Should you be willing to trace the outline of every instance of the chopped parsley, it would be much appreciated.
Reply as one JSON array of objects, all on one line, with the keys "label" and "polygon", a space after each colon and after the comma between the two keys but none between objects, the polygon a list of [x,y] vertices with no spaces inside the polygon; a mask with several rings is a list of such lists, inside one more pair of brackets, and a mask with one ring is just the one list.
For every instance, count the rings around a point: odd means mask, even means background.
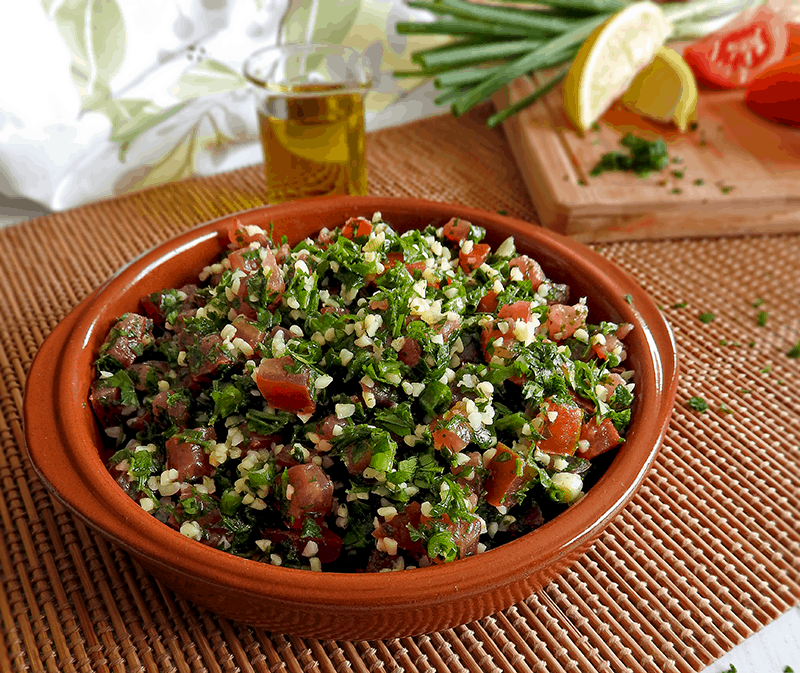
[{"label": "chopped parsley", "polygon": [[716,314],[712,312],[703,312],[698,315],[698,319],[704,324],[708,324],[716,318]]},{"label": "chopped parsley", "polygon": [[672,306],[673,309],[682,309],[687,307],[688,306],[688,302],[683,301],[685,302],[681,302],[675,303]]},{"label": "chopped parsley", "polygon": [[629,293],[628,293],[624,295],[624,298],[627,303],[632,305],[633,303],[633,299],[631,294]]},{"label": "chopped parsley", "polygon": [[701,178],[699,178],[695,180],[693,184],[696,186],[702,186],[705,184],[703,179]]},{"label": "chopped parsley", "polygon": [[758,314],[757,319],[757,323],[760,327],[764,327],[765,326],[767,322],[768,314],[766,311],[760,311]]},{"label": "chopped parsley", "polygon": [[800,358],[800,339],[791,349],[790,347],[789,351],[785,354],[790,358],[796,359]]},{"label": "chopped parsley", "polygon": [[724,403],[721,403],[719,407],[719,411],[722,413],[729,414],[733,414],[734,412],[733,410]]},{"label": "chopped parsley", "polygon": [[692,396],[688,401],[688,406],[692,409],[701,413],[703,413],[707,411],[709,407],[708,404],[704,398],[697,396]]},{"label": "chopped parsley", "polygon": [[752,308],[757,308],[763,305],[765,302],[762,298],[758,298],[752,302]]},{"label": "chopped parsley", "polygon": [[608,171],[619,171],[632,172],[641,177],[645,177],[654,171],[661,171],[669,162],[668,149],[666,143],[660,138],[654,141],[650,141],[631,134],[627,134],[619,143],[629,151],[625,152],[610,152],[603,155],[598,163],[589,174],[594,177]]}]

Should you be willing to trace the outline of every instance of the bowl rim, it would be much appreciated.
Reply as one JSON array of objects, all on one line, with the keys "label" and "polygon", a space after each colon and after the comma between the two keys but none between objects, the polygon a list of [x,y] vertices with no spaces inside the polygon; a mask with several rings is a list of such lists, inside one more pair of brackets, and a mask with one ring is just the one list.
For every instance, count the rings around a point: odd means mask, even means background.
[{"label": "bowl rim", "polygon": [[[275,206],[261,206],[216,218],[152,248],[126,265],[78,305],[46,339],[32,365],[26,386],[23,413],[27,450],[36,471],[51,491],[84,521],[130,551],[146,555],[153,564],[174,569],[195,577],[275,600],[295,603],[335,605],[343,611],[375,606],[378,599],[382,608],[433,602],[456,591],[463,599],[522,580],[596,537],[631,498],[651,467],[665,434],[677,386],[677,351],[671,328],[657,306],[633,278],[609,260],[573,240],[518,219],[456,204],[389,197],[326,197]],[[218,237],[231,219],[276,218],[286,213],[318,212],[322,207],[338,213],[342,222],[341,210],[366,215],[376,211],[423,211],[429,220],[453,216],[494,223],[529,247],[544,247],[560,258],[577,259],[599,289],[621,288],[619,309],[636,327],[647,346],[642,354],[644,394],[637,383],[637,395],[646,394],[655,414],[655,423],[634,416],[637,443],[629,442],[581,500],[539,529],[484,553],[446,564],[404,571],[399,574],[410,581],[397,583],[398,573],[314,573],[245,559],[192,541],[145,512],[117,485],[97,454],[94,439],[81,434],[79,425],[69,422],[69,400],[77,401],[74,362],[98,326],[97,311],[112,301],[119,287],[133,284],[199,242]],[[75,494],[71,478],[90,488]],[[491,561],[493,575],[475,571]],[[631,444],[638,451],[627,451],[625,461],[619,458]],[[86,414],[88,397],[84,395],[82,412]],[[621,298],[627,293],[633,299],[629,304]],[[588,516],[592,524],[578,525]],[[52,362],[59,362],[53,376]]]}]

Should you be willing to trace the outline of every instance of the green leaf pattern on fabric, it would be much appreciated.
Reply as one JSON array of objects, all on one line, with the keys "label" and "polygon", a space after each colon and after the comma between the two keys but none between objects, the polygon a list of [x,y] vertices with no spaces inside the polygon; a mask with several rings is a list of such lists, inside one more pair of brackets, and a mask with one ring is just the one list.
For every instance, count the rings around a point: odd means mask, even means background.
[{"label": "green leaf pattern on fabric", "polygon": [[[160,157],[144,159],[144,165],[133,165],[124,186],[125,191],[184,177],[194,172],[196,152],[209,152],[216,158],[233,144],[255,140],[245,133],[221,131],[208,106],[198,105],[195,119],[182,115],[179,122],[170,127],[170,118],[207,96],[215,96],[213,104],[223,116],[236,115],[233,106],[243,99],[225,97],[226,92],[244,91],[248,84],[237,68],[204,54],[196,63],[177,75],[174,84],[161,92],[173,96],[175,104],[157,104],[146,95],[128,95],[124,86],[115,93],[111,80],[125,62],[127,42],[124,17],[120,5],[134,0],[40,0],[44,12],[56,25],[71,54],[70,75],[81,98],[82,111],[103,114],[110,122],[109,140],[118,145],[118,160],[125,162],[135,141],[155,128],[160,136],[172,139],[165,144]],[[413,44],[406,44],[407,36],[387,36],[397,18],[407,18],[401,0],[289,0],[281,24],[284,42],[303,42],[308,36],[312,41],[345,44],[366,53],[378,75],[410,65],[409,52],[431,42],[425,36]],[[398,82],[385,73],[383,85],[367,97],[367,111],[378,111],[399,100],[416,86],[416,81]],[[253,18],[269,4],[262,0],[252,0],[250,6]],[[165,60],[144,73],[137,81],[165,67]],[[188,57],[197,44],[183,46]]]},{"label": "green leaf pattern on fabric", "polygon": [[196,67],[179,78],[173,92],[180,100],[184,100],[208,94],[239,89],[247,86],[247,81],[242,75],[223,63],[212,59],[204,59]]},{"label": "green leaf pattern on fabric", "polygon": [[283,39],[285,43],[301,43],[307,41],[339,44],[351,30],[361,7],[361,0],[340,0],[333,2],[322,0],[290,0],[289,6],[284,16],[283,29]]},{"label": "green leaf pattern on fabric", "polygon": [[[64,0],[56,9],[53,17],[72,54],[71,76],[81,95],[85,100],[84,107],[90,109],[93,104],[102,103],[110,87],[110,79],[120,67],[125,57],[126,36],[122,13],[116,0]],[[49,2],[44,2],[45,9],[52,9]]]}]

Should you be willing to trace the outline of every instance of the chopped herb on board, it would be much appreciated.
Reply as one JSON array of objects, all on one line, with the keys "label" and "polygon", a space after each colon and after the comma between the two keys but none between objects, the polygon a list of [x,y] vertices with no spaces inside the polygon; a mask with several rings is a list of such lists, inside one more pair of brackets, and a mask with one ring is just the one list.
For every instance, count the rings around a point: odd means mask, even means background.
[{"label": "chopped herb on board", "polygon": [[704,398],[697,396],[693,396],[688,400],[688,404],[690,408],[701,413],[702,413],[708,410],[708,404]]},{"label": "chopped herb on board", "polygon": [[681,194],[682,192],[683,191],[679,188],[673,188],[671,191],[672,194]]},{"label": "chopped herb on board", "polygon": [[762,311],[758,313],[757,322],[760,327],[764,327],[765,326],[767,322],[768,314],[766,311]]},{"label": "chopped herb on board", "polygon": [[628,133],[619,144],[628,149],[628,153],[622,152],[610,152],[603,155],[598,163],[589,174],[594,177],[606,171],[628,171],[633,172],[640,177],[646,177],[652,171],[661,171],[669,162],[668,149],[664,140],[660,138],[651,142]]},{"label": "chopped herb on board", "polygon": [[722,413],[728,414],[732,414],[735,412],[729,407],[723,403],[721,403],[719,407],[719,411]]},{"label": "chopped herb on board", "polygon": [[800,358],[800,339],[786,354],[790,358],[796,359]]},{"label": "chopped herb on board", "polygon": [[720,190],[722,194],[727,194],[733,190],[735,188],[732,186],[721,186]]},{"label": "chopped herb on board", "polygon": [[770,364],[766,365],[760,369],[760,373],[768,373],[772,370],[772,366],[773,365]]},{"label": "chopped herb on board", "polygon": [[688,302],[683,302],[674,303],[672,307],[672,308],[676,309],[680,309],[685,308],[688,306]]},{"label": "chopped herb on board", "polygon": [[680,170],[674,170],[673,169],[672,174],[676,179],[682,179],[684,176],[684,171]]},{"label": "chopped herb on board", "polygon": [[716,314],[711,312],[699,313],[698,318],[702,323],[707,324],[711,322],[716,318]]},{"label": "chopped herb on board", "polygon": [[752,308],[757,308],[764,304],[766,302],[761,298],[756,298],[752,304]]},{"label": "chopped herb on board", "polygon": [[694,181],[694,185],[696,186],[700,186],[704,185],[704,180],[701,178],[699,178]]}]

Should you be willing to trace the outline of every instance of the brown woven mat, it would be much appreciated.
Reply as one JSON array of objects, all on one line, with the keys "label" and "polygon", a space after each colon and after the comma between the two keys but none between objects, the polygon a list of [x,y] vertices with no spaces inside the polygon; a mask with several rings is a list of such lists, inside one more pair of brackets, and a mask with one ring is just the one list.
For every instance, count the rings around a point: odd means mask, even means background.
[{"label": "brown woven mat", "polygon": [[[156,582],[121,551],[100,540],[51,499],[23,456],[20,418],[25,375],[42,340],[77,302],[133,256],[204,220],[263,203],[263,183],[260,167],[168,185],[35,220],[0,233],[0,671],[396,671],[547,671],[552,672],[697,671],[800,601],[800,399],[800,361],[785,355],[800,337],[800,235],[626,243],[601,246],[600,251],[634,275],[663,308],[674,326],[682,364],[682,381],[664,449],[640,492],[595,545],[565,575],[521,604],[481,621],[433,635],[382,642],[326,642],[295,638],[240,626],[195,608]],[[482,127],[488,108],[463,119],[440,117],[372,134],[368,142],[371,191],[375,195],[416,196],[498,210],[535,222],[536,216],[502,133]],[[690,396],[705,397],[709,410],[702,414],[686,406]],[[697,319],[702,311],[717,314],[708,325]],[[758,327],[758,312],[767,311],[766,326]]]}]

